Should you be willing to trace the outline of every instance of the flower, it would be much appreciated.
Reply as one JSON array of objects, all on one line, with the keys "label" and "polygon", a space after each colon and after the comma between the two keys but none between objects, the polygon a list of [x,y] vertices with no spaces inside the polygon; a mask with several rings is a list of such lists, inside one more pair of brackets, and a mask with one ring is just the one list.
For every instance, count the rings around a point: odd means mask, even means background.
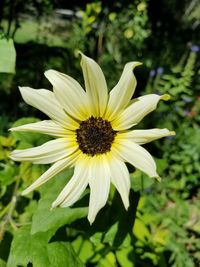
[{"label": "flower", "polygon": [[32,191],[66,168],[74,167],[74,174],[53,203],[52,208],[59,207],[67,207],[73,205],[79,198],[89,183],[90,193],[88,219],[91,224],[94,220],[99,210],[106,204],[111,183],[115,186],[121,196],[124,205],[127,210],[129,205],[130,180],[128,169],[124,162],[128,162],[149,176],[159,178],[156,169],[156,165],[151,155],[141,145],[165,136],[170,136],[176,134],[166,129],[129,130],[140,122],[145,116],[156,108],[159,100],[169,100],[169,94],[161,95],[151,94],[131,100],[136,86],[136,79],[133,73],[134,68],[142,63],[136,62],[130,62],[126,64],[118,83],[108,95],[106,81],[102,71],[98,64],[90,58],[81,53],[81,62],[86,90],[84,90],[78,82],[71,77],[54,70],[45,71],[45,75],[53,86],[53,92],[45,89],[34,89],[27,87],[20,87],[21,94],[25,102],[45,113],[51,119],[12,128],[11,131],[25,131],[38,132],[50,135],[57,138],[37,147],[21,150],[16,150],[11,153],[11,159],[18,161],[31,161],[38,164],[47,164],[52,163],[54,164],[21,194],[25,195]]},{"label": "flower", "polygon": [[154,77],[156,75],[156,71],[155,70],[151,70],[149,74],[150,77]]},{"label": "flower", "polygon": [[157,69],[157,73],[161,75],[163,74],[164,70],[164,68],[162,67],[158,67]]},{"label": "flower", "polygon": [[200,46],[194,44],[194,45],[191,46],[190,50],[193,52],[199,52],[200,50]]}]

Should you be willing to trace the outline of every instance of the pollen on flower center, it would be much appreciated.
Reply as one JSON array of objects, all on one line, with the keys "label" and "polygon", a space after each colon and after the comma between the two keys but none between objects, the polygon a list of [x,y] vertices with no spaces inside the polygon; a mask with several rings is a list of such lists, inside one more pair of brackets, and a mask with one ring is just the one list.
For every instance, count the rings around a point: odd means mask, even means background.
[{"label": "pollen on flower center", "polygon": [[82,152],[91,156],[97,155],[98,154],[102,154],[107,152],[111,150],[111,146],[115,138],[115,136],[117,132],[113,130],[111,125],[109,121],[105,120],[104,120],[100,117],[95,117],[91,116],[90,118],[80,123],[80,127],[76,130],[76,139],[79,146],[79,148]]}]

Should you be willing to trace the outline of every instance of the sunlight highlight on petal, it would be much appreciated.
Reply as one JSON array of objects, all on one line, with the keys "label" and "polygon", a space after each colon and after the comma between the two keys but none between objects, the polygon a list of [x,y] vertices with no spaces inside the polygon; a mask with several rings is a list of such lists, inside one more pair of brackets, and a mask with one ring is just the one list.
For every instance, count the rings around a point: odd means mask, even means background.
[{"label": "sunlight highlight on petal", "polygon": [[148,176],[153,177],[158,177],[159,175],[157,174],[155,161],[153,159],[149,152],[145,149],[139,145],[131,141],[122,139],[118,139],[118,150],[115,152],[117,153],[123,158],[125,162],[129,162],[131,164],[136,168],[147,174]]},{"label": "sunlight highlight on petal", "polygon": [[73,134],[74,133],[70,131],[65,129],[60,125],[51,120],[43,120],[45,121],[41,121],[20,126],[9,129],[11,131],[16,131],[21,132],[25,131],[30,132],[36,132],[53,136],[60,137],[64,137],[69,134]]},{"label": "sunlight highlight on petal", "polygon": [[109,95],[109,98],[107,110],[105,117],[105,118],[109,120],[113,120],[117,113],[119,112],[126,107],[131,99],[131,98],[134,93],[137,83],[133,70],[138,66],[142,64],[143,63],[137,62],[130,62],[125,65],[125,66],[119,81],[116,86],[112,89]]},{"label": "sunlight highlight on petal", "polygon": [[89,207],[88,219],[91,225],[93,223],[98,212],[106,203],[107,202],[110,186],[110,172],[109,168],[108,163],[106,160],[106,155],[101,155],[103,156],[98,156],[91,158],[89,165],[89,185],[91,190],[90,194]]},{"label": "sunlight highlight on petal", "polygon": [[15,150],[11,153],[10,158],[16,161],[31,161],[36,164],[47,164],[52,163],[65,157],[74,152],[78,147],[74,140],[74,138],[62,138],[58,139],[49,141],[42,145],[37,147],[20,150]]},{"label": "sunlight highlight on petal", "polygon": [[122,199],[125,209],[128,209],[129,205],[129,196],[130,188],[131,186],[129,173],[127,168],[124,162],[120,160],[119,160],[113,156],[112,156],[109,162],[110,171],[111,175],[111,181],[116,188],[120,195]]},{"label": "sunlight highlight on petal", "polygon": [[45,76],[46,76],[53,86],[53,88],[55,96],[61,105],[66,111],[69,114],[76,119],[81,120],[88,116],[86,106],[87,108],[86,98],[86,94],[85,92],[78,82],[71,77],[69,76],[54,70],[49,70],[45,72]]},{"label": "sunlight highlight on petal", "polygon": [[68,116],[66,114],[61,106],[54,96],[53,92],[49,91],[45,89],[34,89],[27,87],[19,87],[22,96],[25,102],[30,105],[42,111],[43,112],[53,120],[57,121],[60,124],[66,128],[72,130],[76,129],[78,127],[78,123]]},{"label": "sunlight highlight on petal", "polygon": [[88,172],[87,167],[88,161],[88,157],[84,155],[81,155],[77,160],[75,167],[74,174],[73,176],[67,184],[63,189],[55,201],[53,202],[52,207],[53,208],[58,207],[56,206],[67,207],[73,205],[80,197],[83,192],[87,186],[88,184]]},{"label": "sunlight highlight on petal", "polygon": [[130,140],[136,143],[141,145],[142,144],[148,143],[155,140],[168,136],[172,136],[176,134],[174,131],[169,131],[169,130],[165,128],[166,129],[157,129],[139,130],[134,130],[123,133],[119,133],[119,138],[122,138]]},{"label": "sunlight highlight on petal", "polygon": [[137,124],[148,114],[154,110],[156,109],[158,103],[161,99],[166,101],[169,100],[168,95],[164,95],[162,96],[154,94],[150,94],[138,98],[129,106],[114,119],[112,123],[113,129],[120,131],[128,129]]},{"label": "sunlight highlight on petal", "polygon": [[81,61],[81,65],[83,72],[86,90],[87,95],[89,103],[88,102],[89,107],[91,110],[90,115],[97,116],[101,116],[104,114],[107,104],[108,97],[106,80],[102,71],[98,64],[95,61],[81,53],[82,58]]}]

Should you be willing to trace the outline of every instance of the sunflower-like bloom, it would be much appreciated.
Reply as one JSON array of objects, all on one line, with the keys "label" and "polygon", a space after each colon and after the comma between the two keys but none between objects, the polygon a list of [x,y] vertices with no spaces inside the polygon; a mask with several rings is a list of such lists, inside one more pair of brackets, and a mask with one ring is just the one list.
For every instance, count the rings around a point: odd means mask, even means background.
[{"label": "sunflower-like bloom", "polygon": [[18,161],[30,161],[37,164],[47,164],[52,163],[54,164],[21,194],[26,195],[49,180],[64,169],[74,167],[74,174],[53,203],[52,208],[59,207],[67,207],[73,205],[80,197],[89,184],[90,193],[88,219],[91,224],[94,220],[99,210],[105,205],[108,198],[111,182],[119,192],[126,210],[129,206],[130,181],[129,172],[125,163],[127,162],[151,177],[159,178],[156,169],[156,165],[151,155],[141,145],[165,136],[174,135],[174,132],[165,129],[129,130],[134,126],[138,124],[145,116],[156,108],[159,100],[169,100],[169,95],[150,94],[131,100],[136,86],[136,79],[133,73],[134,68],[142,63],[136,62],[130,62],[126,64],[119,81],[115,87],[108,93],[106,81],[103,72],[97,63],[81,53],[81,63],[85,84],[85,91],[76,80],[69,76],[54,70],[45,71],[45,75],[53,87],[53,92],[45,89],[34,89],[27,87],[20,87],[21,94],[25,102],[45,113],[51,119],[12,128],[11,131],[26,131],[37,132],[50,135],[56,138],[40,146],[22,150],[16,150],[11,153],[11,159]]}]

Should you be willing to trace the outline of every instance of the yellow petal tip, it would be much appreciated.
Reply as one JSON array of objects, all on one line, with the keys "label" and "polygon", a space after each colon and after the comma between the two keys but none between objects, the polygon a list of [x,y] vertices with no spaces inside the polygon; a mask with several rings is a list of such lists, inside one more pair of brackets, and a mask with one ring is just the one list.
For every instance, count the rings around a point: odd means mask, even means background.
[{"label": "yellow petal tip", "polygon": [[77,50],[77,55],[80,55],[81,57],[85,56],[83,52],[81,50]]},{"label": "yellow petal tip", "polygon": [[52,205],[50,209],[51,212],[53,210],[57,207]]},{"label": "yellow petal tip", "polygon": [[154,178],[159,182],[161,182],[161,178],[162,177],[158,176]]},{"label": "yellow petal tip", "polygon": [[141,62],[135,62],[133,68],[134,68],[138,66],[143,65],[143,63]]},{"label": "yellow petal tip", "polygon": [[171,96],[169,94],[165,94],[160,97],[160,98],[165,101],[167,101],[171,99]]},{"label": "yellow petal tip", "polygon": [[174,131],[170,131],[170,135],[172,136],[176,135],[176,132]]}]

